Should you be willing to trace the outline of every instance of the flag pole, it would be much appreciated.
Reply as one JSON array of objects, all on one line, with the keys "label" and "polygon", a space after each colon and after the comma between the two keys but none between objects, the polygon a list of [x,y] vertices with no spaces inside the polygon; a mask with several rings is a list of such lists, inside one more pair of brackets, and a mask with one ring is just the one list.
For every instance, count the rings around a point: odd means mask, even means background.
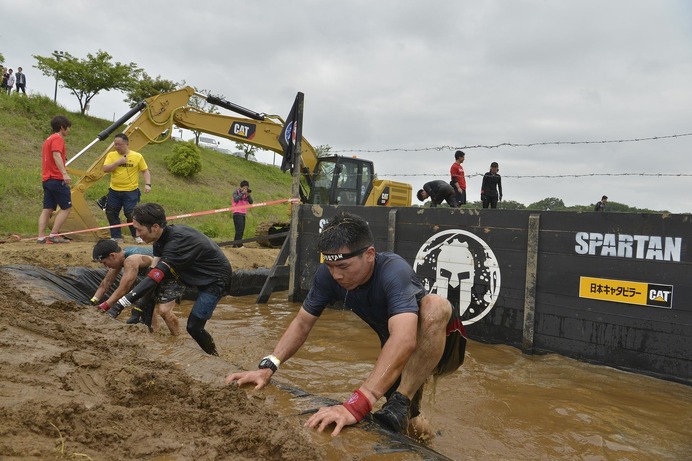
[{"label": "flag pole", "polygon": [[302,133],[304,98],[304,94],[298,91],[294,105],[296,110],[293,128],[295,132],[294,142],[293,169],[292,198],[298,200],[292,203],[291,208],[291,213],[289,253],[289,266],[291,269],[289,272],[289,290],[288,299],[292,300],[299,290],[297,284],[299,279],[297,275],[297,270],[295,262],[297,261],[297,243],[299,214],[300,196],[301,161],[302,145]]}]

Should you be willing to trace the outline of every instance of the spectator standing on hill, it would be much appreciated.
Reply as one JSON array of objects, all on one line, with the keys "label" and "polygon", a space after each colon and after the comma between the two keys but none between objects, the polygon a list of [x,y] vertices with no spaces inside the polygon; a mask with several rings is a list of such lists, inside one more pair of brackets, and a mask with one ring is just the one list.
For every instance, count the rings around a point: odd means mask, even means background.
[{"label": "spectator standing on hill", "polygon": [[[110,185],[108,192],[106,206],[106,215],[110,225],[115,226],[120,224],[120,211],[123,210],[127,222],[132,222],[134,209],[140,201],[141,193],[139,186],[139,173],[142,172],[145,180],[145,193],[151,192],[151,176],[146,162],[141,154],[129,149],[129,139],[123,132],[115,135],[113,143],[115,150],[108,153],[104,159],[103,172],[111,174]],[[121,244],[123,240],[121,227],[110,227],[110,237]],[[131,235],[135,242],[139,244],[144,243],[142,239],[137,236],[135,228],[131,224],[129,227]]]},{"label": "spectator standing on hill", "polygon": [[607,205],[608,197],[604,195],[603,195],[601,199],[596,205],[594,211],[600,212],[605,211],[606,203]]},{"label": "spectator standing on hill", "polygon": [[[247,206],[253,203],[253,199],[251,195],[251,191],[247,180],[240,181],[240,187],[233,192],[232,197],[233,217],[233,221],[235,229],[234,241],[239,241],[243,239],[244,231],[246,222]],[[232,246],[238,248],[243,247],[243,243],[237,243]]]},{"label": "spectator standing on hill", "polygon": [[459,206],[463,205],[467,203],[466,196],[466,183],[464,170],[461,164],[465,161],[465,154],[462,150],[455,151],[455,160],[450,169],[451,180],[450,183],[454,190],[457,201]]},{"label": "spectator standing on hill", "polygon": [[[42,169],[43,199],[43,208],[38,221],[38,236],[37,243],[46,244],[69,243],[69,240],[59,235],[59,230],[69,215],[72,206],[70,189],[71,179],[66,168],[66,148],[64,138],[70,132],[71,122],[67,117],[60,115],[51,119],[51,127],[53,132],[45,141],[42,148]],[[48,238],[45,233],[51,217],[59,205],[60,209],[56,216]]]},{"label": "spectator standing on hill", "polygon": [[7,94],[10,94],[14,86],[15,82],[15,76],[13,73],[13,69],[10,68],[8,71],[8,76],[6,84],[6,90]]},{"label": "spectator standing on hill", "polygon": [[424,384],[429,377],[452,373],[463,363],[466,341],[464,330],[459,316],[448,300],[436,294],[427,294],[409,263],[395,253],[375,251],[373,236],[367,222],[357,215],[342,213],[329,220],[317,239],[317,248],[325,259],[314,275],[312,286],[301,308],[269,355],[260,360],[257,370],[232,373],[226,379],[226,383],[253,384],[259,389],[267,385],[276,371],[303,346],[310,332],[328,305],[340,301],[373,329],[379,337],[381,349],[372,370],[348,400],[341,405],[322,407],[306,421],[306,426],[322,431],[334,422],[333,436],[337,436],[344,426],[356,424],[367,416],[382,396],[387,400],[373,416],[384,425],[397,432],[431,436],[430,428],[421,414],[420,405]]},{"label": "spectator standing on hill", "polygon": [[26,94],[26,77],[23,71],[22,67],[18,67],[18,70],[16,74],[16,92],[19,93],[20,91],[24,94]]},{"label": "spectator standing on hill", "polygon": [[429,197],[431,200],[431,207],[436,207],[444,201],[446,201],[450,207],[457,208],[459,205],[454,190],[451,185],[444,181],[440,180],[434,180],[424,184],[423,189],[420,189],[417,193],[418,200],[424,201]]},{"label": "spectator standing on hill", "polygon": [[492,162],[489,171],[485,173],[482,181],[481,194],[481,199],[483,208],[497,208],[497,203],[502,200],[503,194],[500,174],[498,174],[499,166],[497,162]]},{"label": "spectator standing on hill", "polygon": [[218,355],[215,343],[211,335],[204,327],[212,315],[219,301],[230,284],[232,273],[231,265],[219,246],[205,235],[193,228],[183,225],[168,225],[163,207],[156,203],[142,203],[133,210],[133,224],[139,236],[147,243],[153,243],[153,253],[157,263],[143,280],[111,307],[108,313],[113,317],[158,286],[166,278],[175,277],[184,285],[196,287],[198,294],[187,320],[187,332],[207,354]]}]

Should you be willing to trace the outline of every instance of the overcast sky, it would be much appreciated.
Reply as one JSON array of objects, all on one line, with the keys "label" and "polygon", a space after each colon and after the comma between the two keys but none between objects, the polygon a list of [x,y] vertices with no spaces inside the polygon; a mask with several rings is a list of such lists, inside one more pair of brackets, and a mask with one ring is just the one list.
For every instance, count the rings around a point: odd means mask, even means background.
[{"label": "overcast sky", "polygon": [[[505,198],[527,204],[552,196],[563,199],[566,205],[593,204],[605,193],[613,202],[680,213],[692,212],[692,136],[670,136],[692,134],[692,0],[556,0],[334,1],[300,0],[266,1],[208,0],[195,3],[157,0],[108,2],[93,0],[0,0],[0,50],[9,68],[24,67],[30,92],[53,96],[54,81],[38,72],[33,55],[49,56],[53,50],[67,51],[80,59],[101,49],[111,54],[115,62],[134,62],[150,75],[188,83],[255,111],[286,116],[298,91],[305,93],[304,136],[313,146],[328,144],[336,151],[373,160],[379,177],[411,183],[415,191],[427,180],[448,178],[455,148],[479,145],[553,143],[534,146],[465,148],[468,200],[478,200],[482,174],[493,160],[500,163]],[[89,114],[112,120],[128,111],[122,92],[98,94],[92,101]],[[59,88],[57,101],[71,110],[78,110],[77,99]],[[599,143],[654,137],[663,139],[633,142]],[[259,158],[272,163],[271,154]],[[85,146],[73,146],[73,154]]]}]

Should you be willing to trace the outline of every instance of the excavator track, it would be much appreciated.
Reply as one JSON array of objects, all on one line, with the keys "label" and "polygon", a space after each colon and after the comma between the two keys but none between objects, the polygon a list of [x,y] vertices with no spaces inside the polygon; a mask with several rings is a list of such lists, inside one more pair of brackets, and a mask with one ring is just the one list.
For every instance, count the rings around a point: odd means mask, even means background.
[{"label": "excavator track", "polygon": [[[289,231],[289,223],[261,223],[256,229],[255,233],[256,237],[265,236],[270,236],[274,234],[283,233]],[[271,248],[280,248],[282,245],[286,237],[281,237],[258,240],[258,242],[261,246]]]}]

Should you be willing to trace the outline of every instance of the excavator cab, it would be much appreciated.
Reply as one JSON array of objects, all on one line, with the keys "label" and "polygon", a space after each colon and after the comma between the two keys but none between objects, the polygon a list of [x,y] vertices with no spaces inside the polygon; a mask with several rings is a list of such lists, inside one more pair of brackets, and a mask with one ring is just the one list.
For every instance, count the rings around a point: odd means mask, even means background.
[{"label": "excavator cab", "polygon": [[334,156],[318,157],[312,178],[308,203],[319,204],[342,205],[364,205],[372,189],[372,184],[374,176],[374,169],[373,162],[364,159]]}]

